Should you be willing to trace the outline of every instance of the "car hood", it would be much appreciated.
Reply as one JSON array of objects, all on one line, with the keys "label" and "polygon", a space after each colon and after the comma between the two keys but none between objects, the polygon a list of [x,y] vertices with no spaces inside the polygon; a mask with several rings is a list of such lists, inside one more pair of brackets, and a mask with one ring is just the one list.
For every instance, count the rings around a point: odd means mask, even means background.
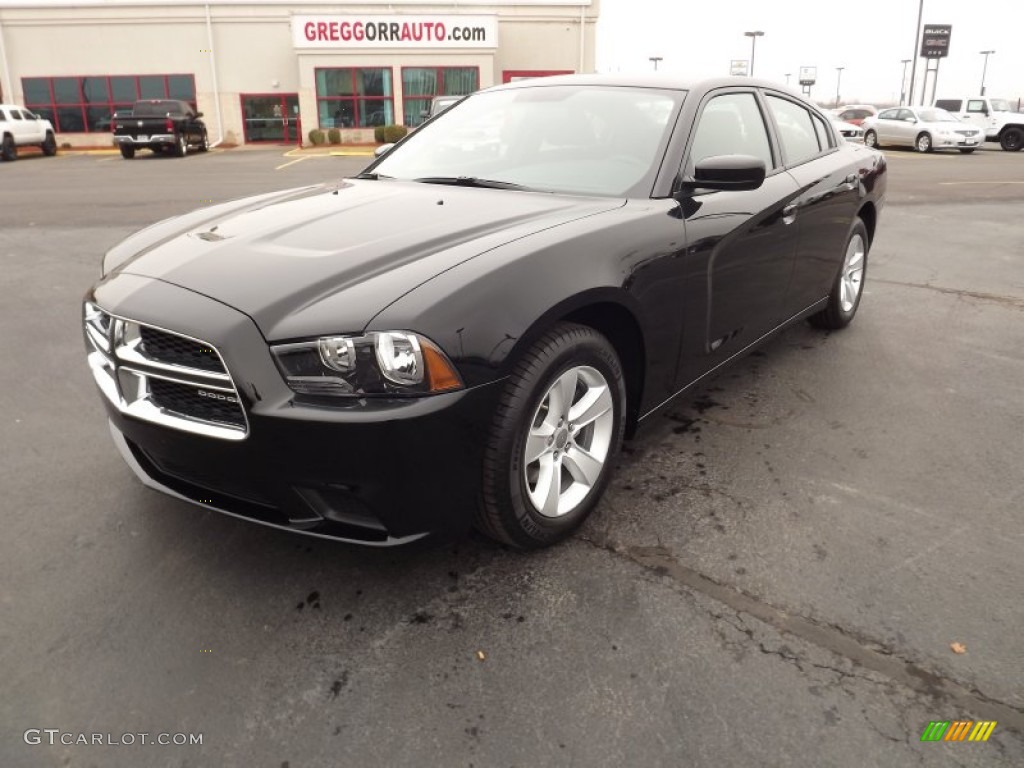
[{"label": "car hood", "polygon": [[980,130],[976,125],[967,122],[949,121],[936,121],[923,123],[932,129],[949,132],[955,132],[963,130]]},{"label": "car hood", "polygon": [[455,187],[400,181],[347,180],[339,183],[238,201],[221,212],[199,212],[165,222],[131,238],[121,248],[132,246],[132,252],[107,259],[117,267],[113,274],[124,273],[162,280],[213,298],[251,316],[269,341],[362,330],[373,316],[406,293],[440,273],[486,251],[546,229],[623,206],[622,199],[573,197],[531,192]]}]

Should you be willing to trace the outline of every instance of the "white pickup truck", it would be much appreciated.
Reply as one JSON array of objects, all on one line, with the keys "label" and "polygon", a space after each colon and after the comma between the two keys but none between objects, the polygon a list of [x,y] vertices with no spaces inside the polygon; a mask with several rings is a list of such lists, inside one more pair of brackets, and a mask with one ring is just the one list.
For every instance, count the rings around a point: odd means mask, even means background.
[{"label": "white pickup truck", "polygon": [[1024,146],[1024,114],[1013,111],[1010,102],[1004,99],[989,98],[982,96],[972,96],[964,98],[936,100],[934,106],[945,110],[957,116],[962,120],[974,124],[983,130],[987,141],[998,142],[1005,151],[1020,151]]},{"label": "white pickup truck", "polygon": [[57,153],[57,145],[53,127],[49,120],[41,118],[25,108],[16,105],[0,104],[0,159],[8,161],[16,160],[19,146],[39,146],[45,155],[52,156]]}]

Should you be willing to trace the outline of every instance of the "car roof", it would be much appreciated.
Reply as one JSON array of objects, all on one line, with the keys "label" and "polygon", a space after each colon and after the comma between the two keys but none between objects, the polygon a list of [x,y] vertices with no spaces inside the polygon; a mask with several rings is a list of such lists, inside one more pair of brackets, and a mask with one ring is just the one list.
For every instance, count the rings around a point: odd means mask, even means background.
[{"label": "car roof", "polygon": [[706,79],[689,79],[667,74],[632,75],[618,74],[573,74],[531,78],[492,87],[486,90],[506,90],[529,87],[566,85],[603,86],[654,88],[673,90],[704,91],[721,88],[742,86],[768,88],[786,93],[803,99],[801,94],[782,83],[755,78],[734,76]]}]

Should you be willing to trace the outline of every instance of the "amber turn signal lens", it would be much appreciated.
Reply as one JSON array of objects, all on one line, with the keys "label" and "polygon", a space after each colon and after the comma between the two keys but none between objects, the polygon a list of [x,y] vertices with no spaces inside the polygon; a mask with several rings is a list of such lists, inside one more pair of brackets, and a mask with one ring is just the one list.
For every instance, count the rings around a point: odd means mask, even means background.
[{"label": "amber turn signal lens", "polygon": [[430,392],[440,392],[458,389],[462,387],[462,382],[449,361],[433,344],[423,341],[421,345]]}]

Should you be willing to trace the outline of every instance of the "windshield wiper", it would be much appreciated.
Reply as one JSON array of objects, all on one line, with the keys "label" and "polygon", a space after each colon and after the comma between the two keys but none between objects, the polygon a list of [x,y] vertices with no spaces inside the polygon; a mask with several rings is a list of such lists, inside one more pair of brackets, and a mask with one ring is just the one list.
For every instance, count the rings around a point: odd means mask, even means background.
[{"label": "windshield wiper", "polygon": [[515,183],[467,176],[448,177],[438,176],[436,177],[425,177],[413,179],[417,182],[433,184],[456,186],[531,191],[529,187]]},{"label": "windshield wiper", "polygon": [[354,179],[371,180],[380,180],[393,179],[393,177],[375,172],[363,172],[353,177]]}]

